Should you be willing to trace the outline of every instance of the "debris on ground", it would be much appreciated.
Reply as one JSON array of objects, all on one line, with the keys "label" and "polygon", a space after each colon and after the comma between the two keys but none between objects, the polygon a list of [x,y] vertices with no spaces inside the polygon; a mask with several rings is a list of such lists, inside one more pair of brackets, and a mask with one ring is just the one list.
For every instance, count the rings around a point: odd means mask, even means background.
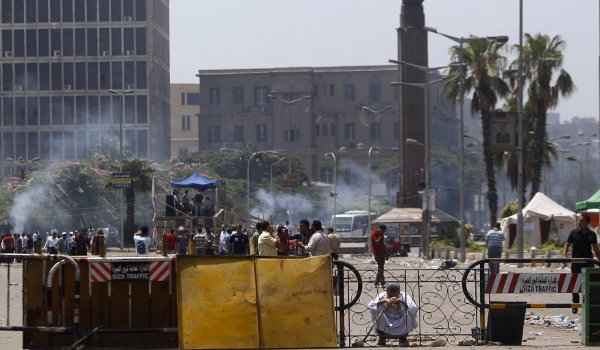
[{"label": "debris on ground", "polygon": [[446,346],[447,342],[443,339],[442,340],[441,338],[436,340],[429,345],[431,347],[442,347]]},{"label": "debris on ground", "polygon": [[579,319],[577,318],[571,319],[567,316],[563,315],[547,316],[541,316],[530,312],[526,314],[526,322],[530,325],[535,325],[562,329],[579,330]]},{"label": "debris on ground", "polygon": [[477,344],[477,341],[474,339],[465,339],[458,342],[458,346],[473,346]]}]

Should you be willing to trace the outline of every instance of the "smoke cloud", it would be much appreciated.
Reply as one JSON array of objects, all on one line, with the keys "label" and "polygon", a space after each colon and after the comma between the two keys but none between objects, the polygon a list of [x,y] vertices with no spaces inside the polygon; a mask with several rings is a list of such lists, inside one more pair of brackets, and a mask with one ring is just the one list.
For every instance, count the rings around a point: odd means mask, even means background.
[{"label": "smoke cloud", "polygon": [[255,194],[259,204],[251,211],[251,215],[258,218],[271,219],[280,214],[285,214],[285,219],[291,223],[296,222],[305,217],[313,217],[315,213],[315,206],[311,200],[303,195],[282,193],[276,192],[274,194],[261,189]]},{"label": "smoke cloud", "polygon": [[35,212],[47,205],[45,200],[49,194],[49,186],[38,184],[27,188],[25,191],[19,193],[15,196],[14,203],[10,210],[10,221],[14,228],[14,232],[20,233],[24,232],[27,222],[29,222]]}]

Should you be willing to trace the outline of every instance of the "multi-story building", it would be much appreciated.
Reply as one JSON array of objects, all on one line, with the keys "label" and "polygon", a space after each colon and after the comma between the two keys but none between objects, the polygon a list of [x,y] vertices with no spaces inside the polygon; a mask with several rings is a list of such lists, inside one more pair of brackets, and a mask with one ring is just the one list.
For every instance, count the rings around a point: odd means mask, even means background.
[{"label": "multi-story building", "polygon": [[171,84],[171,96],[170,100],[171,114],[170,130],[171,134],[171,157],[184,157],[199,151],[199,129],[198,120],[200,101],[200,96],[199,89],[197,84]]},{"label": "multi-story building", "polygon": [[[301,159],[308,175],[314,180],[331,182],[333,170],[331,161],[324,157],[324,153],[347,149],[339,158],[360,158],[366,163],[368,146],[392,149],[400,146],[399,108],[401,108],[399,89],[389,84],[398,80],[398,67],[389,65],[379,66],[316,67],[259,69],[199,70],[200,90],[200,107],[199,140],[200,150],[217,150],[222,147],[258,150],[283,150]],[[432,88],[431,110],[434,119],[444,124],[434,124],[433,134],[436,141],[456,144],[457,137],[455,107],[443,96],[441,88]],[[405,124],[411,127],[418,123],[423,123],[422,115],[413,115]],[[422,146],[407,143],[408,153],[422,150]],[[421,182],[421,171],[413,174],[415,185]],[[423,160],[409,157],[406,162]],[[417,164],[407,164],[412,168],[416,168]]]},{"label": "multi-story building", "polygon": [[68,160],[85,158],[94,150],[114,151],[119,149],[120,122],[123,121],[125,153],[142,158],[163,159],[169,157],[169,5],[167,0],[1,0],[0,7],[1,118],[0,151],[3,160],[16,159]]}]

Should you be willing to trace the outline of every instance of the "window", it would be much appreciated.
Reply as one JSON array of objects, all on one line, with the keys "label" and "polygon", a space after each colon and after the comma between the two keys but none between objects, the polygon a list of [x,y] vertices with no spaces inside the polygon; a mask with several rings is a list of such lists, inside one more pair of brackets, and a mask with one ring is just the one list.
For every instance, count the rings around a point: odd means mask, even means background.
[{"label": "window", "polygon": [[[73,124],[75,119],[75,101],[73,96],[65,96],[64,99],[63,122],[68,125]],[[53,116],[54,118],[54,113]]]},{"label": "window", "polygon": [[137,55],[145,55],[146,53],[146,32],[145,28],[136,28],[136,51]]},{"label": "window", "polygon": [[75,32],[75,55],[78,56],[86,56],[86,36],[85,29],[76,29]]},{"label": "window", "polygon": [[90,90],[98,90],[99,87],[98,82],[99,84],[98,77],[98,63],[94,62],[91,62],[86,65],[88,65],[87,74],[88,74],[87,81],[88,84],[87,89]]},{"label": "window", "polygon": [[115,89],[122,89],[123,87],[123,76],[122,72],[123,68],[122,62],[112,62],[112,88]]},{"label": "window", "polygon": [[330,97],[334,97],[335,95],[335,86],[334,84],[330,84],[329,87],[329,95]]},{"label": "window", "polygon": [[122,15],[121,0],[111,0],[111,21],[115,22],[119,22],[122,21]]},{"label": "window", "polygon": [[98,0],[99,2],[99,18],[100,22],[107,22],[109,19],[109,0]]},{"label": "window", "polygon": [[318,137],[320,136],[320,124],[316,124],[315,127],[315,136]]},{"label": "window", "polygon": [[199,106],[200,104],[200,94],[198,93],[187,93],[186,96],[187,94],[186,104],[189,105],[194,105]]},{"label": "window", "polygon": [[98,8],[97,1],[99,0],[87,0],[87,21],[90,22],[96,22],[97,20],[97,14]]},{"label": "window", "polygon": [[112,55],[122,55],[122,46],[121,33],[121,29],[119,28],[112,28],[111,32],[112,44]]},{"label": "window", "polygon": [[381,99],[381,95],[382,93],[381,88],[381,84],[377,82],[378,83],[371,83],[369,86],[369,101],[372,103],[379,102]]},{"label": "window", "polygon": [[24,126],[26,123],[26,99],[23,97],[16,97],[15,100],[15,121],[17,126]]},{"label": "window", "polygon": [[60,22],[61,20],[61,9],[60,0],[50,0],[50,21],[54,23]]},{"label": "window", "polygon": [[328,124],[323,124],[322,127],[322,136],[328,136],[329,132]]},{"label": "window", "polygon": [[14,33],[14,56],[17,57],[24,57],[25,53],[25,45],[24,41],[25,37],[25,33],[24,30],[15,30]]},{"label": "window", "polygon": [[74,51],[73,34],[73,29],[64,29],[63,32],[63,45],[62,56],[73,56]]},{"label": "window", "polygon": [[82,62],[79,62],[75,64],[76,77],[76,84],[75,86],[77,90],[85,90],[87,87],[87,82],[86,63]]},{"label": "window", "polygon": [[49,160],[50,158],[50,133],[48,132],[40,132],[39,144],[40,146],[40,158],[44,160]]},{"label": "window", "polygon": [[12,34],[12,30],[2,30],[2,55],[7,56],[8,52],[12,53],[13,49],[12,38],[13,40]]},{"label": "window", "polygon": [[34,126],[39,124],[38,105],[38,98],[36,97],[27,97],[26,104],[27,102],[27,125]]},{"label": "window", "polygon": [[137,136],[138,138],[137,151],[139,159],[140,158],[146,158],[148,155],[148,134],[147,130],[138,130]]},{"label": "window", "polygon": [[39,157],[39,144],[38,133],[36,132],[29,132],[28,135],[28,159],[34,159]]},{"label": "window", "polygon": [[3,144],[4,158],[10,158],[14,157],[13,148],[13,134],[11,133],[4,133],[2,138]]},{"label": "window", "polygon": [[40,98],[39,102],[40,104],[39,108],[40,114],[39,112],[40,120],[40,125],[49,125],[51,120],[50,98],[51,97],[44,96]]},{"label": "window", "polygon": [[36,0],[27,0],[26,3],[26,19],[27,23],[35,23],[37,19],[36,16],[36,10],[37,4]]},{"label": "window", "polygon": [[326,183],[332,183],[333,181],[333,170],[327,167],[321,167],[320,170],[320,181]]},{"label": "window", "polygon": [[4,97],[2,102],[2,125],[5,126],[13,126],[14,122],[14,102],[13,98],[9,97]]},{"label": "window", "polygon": [[355,99],[355,88],[353,84],[345,84],[344,87],[344,96],[346,100],[350,101],[354,101]]},{"label": "window", "polygon": [[61,32],[60,30],[56,29],[52,29],[50,33],[51,37],[51,50],[50,55],[54,55],[56,53],[61,54],[62,47]]},{"label": "window", "polygon": [[381,138],[381,127],[380,123],[376,122],[372,122],[370,125],[369,130],[370,141],[373,142]]},{"label": "window", "polygon": [[91,124],[97,124],[99,121],[99,117],[100,109],[98,96],[88,96],[88,122]]},{"label": "window", "polygon": [[134,34],[134,29],[132,28],[125,28],[123,31],[123,37],[124,51],[126,55],[135,55]]},{"label": "window", "polygon": [[26,133],[24,132],[17,132],[15,135],[15,148],[16,154],[15,152],[15,157],[19,159],[19,158],[26,159],[27,155],[26,154]]},{"label": "window", "polygon": [[331,123],[330,126],[330,136],[335,137],[337,137],[337,130],[336,125],[335,123]]},{"label": "window", "polygon": [[107,28],[101,28],[99,32],[99,54],[102,56],[106,56],[109,54],[110,50],[110,36],[109,29]]},{"label": "window", "polygon": [[62,125],[63,123],[63,110],[64,112],[62,97],[60,96],[53,96],[51,99],[52,105],[51,110],[52,108],[52,124],[55,125]]},{"label": "window", "polygon": [[25,1],[21,0],[19,1],[15,1],[14,4],[14,22],[17,23],[23,23],[24,21],[24,2]]},{"label": "window", "polygon": [[210,126],[208,130],[208,142],[211,143],[217,143],[221,142],[221,139],[220,126]]},{"label": "window", "polygon": [[74,64],[69,62],[68,63],[64,63],[63,69],[64,73],[63,78],[64,76],[64,81],[63,85],[65,90],[71,90],[75,88],[75,81]]},{"label": "window", "polygon": [[234,126],[233,141],[236,143],[245,143],[245,137],[244,126],[240,126],[238,125],[239,126]]},{"label": "window", "polygon": [[2,9],[1,7],[2,13],[2,22],[5,23],[12,23],[12,9],[13,11],[12,5],[12,1],[8,0],[2,0]]},{"label": "window", "polygon": [[39,68],[39,74],[40,90],[44,90],[45,91],[50,90],[50,65],[47,63],[40,63]]},{"label": "window", "polygon": [[85,22],[85,0],[73,0],[75,1],[74,5],[75,13],[75,21],[78,22]]},{"label": "window", "polygon": [[135,9],[135,20],[138,21],[145,21],[146,19],[146,1],[144,0],[136,0]]},{"label": "window", "polygon": [[191,116],[189,115],[183,115],[181,119],[181,130],[183,131],[187,131],[191,130]]},{"label": "window", "polygon": [[141,96],[137,96],[137,122],[140,124],[146,124],[148,119],[147,116],[147,97],[144,95],[139,95]]},{"label": "window", "polygon": [[112,120],[111,101],[111,96],[101,96],[100,99],[100,122],[104,124],[110,124]]},{"label": "window", "polygon": [[107,90],[111,88],[110,79],[111,75],[110,74],[110,63],[108,62],[101,62],[99,66],[100,68],[100,89],[103,90]]},{"label": "window", "polygon": [[49,31],[46,29],[42,29],[38,31],[39,41],[38,39],[39,46],[38,53],[40,57],[46,57],[50,56],[50,44]]},{"label": "window", "polygon": [[113,123],[117,124],[120,123],[122,116],[122,96],[112,96],[112,103],[113,119]]},{"label": "window", "polygon": [[128,124],[134,124],[135,122],[135,96],[131,95],[127,95],[126,97],[125,95],[125,123]]},{"label": "window", "polygon": [[48,13],[49,1],[47,0],[37,0],[38,2],[38,22],[43,22],[41,23],[48,22],[49,20],[49,11]]},{"label": "window", "polygon": [[3,64],[2,67],[3,78],[2,80],[3,86],[3,90],[6,91],[12,91],[13,89],[13,72],[12,68],[13,68],[11,64]]},{"label": "window", "polygon": [[220,105],[220,89],[218,88],[210,88],[209,91],[209,104],[214,105]]},{"label": "window", "polygon": [[63,133],[61,132],[52,132],[51,135],[51,149],[50,156],[52,160],[59,160],[63,159],[64,150],[63,137]]},{"label": "window", "polygon": [[135,88],[136,84],[135,79],[135,63],[130,61],[131,62],[125,62],[124,65],[124,87],[128,89]]},{"label": "window", "polygon": [[65,22],[73,22],[73,0],[63,0],[62,9],[62,21]]},{"label": "window", "polygon": [[69,131],[65,131],[63,135],[64,153],[64,158],[68,160],[74,160],[75,158],[75,146],[74,133]]},{"label": "window", "polygon": [[130,21],[129,20],[134,18],[134,1],[132,0],[123,0],[123,16],[126,21]]},{"label": "window", "polygon": [[86,96],[76,96],[76,109],[77,107],[76,116],[76,120],[77,124],[84,124],[86,123],[87,115],[87,100]]},{"label": "window", "polygon": [[38,68],[36,63],[28,63],[26,69],[27,70],[26,87],[27,90],[38,90],[39,88],[38,73]]},{"label": "window", "polygon": [[355,138],[355,124],[353,123],[346,123],[344,126],[344,139],[350,141],[354,140]]},{"label": "window", "polygon": [[256,125],[256,141],[260,143],[262,142],[266,142],[268,138],[267,133],[267,128],[266,124],[260,124]]},{"label": "window", "polygon": [[298,129],[290,129],[285,131],[285,136],[286,142],[292,143],[300,140],[300,130]]},{"label": "window", "polygon": [[89,28],[91,29],[87,29],[87,56],[98,56],[98,30],[95,28]]},{"label": "window", "polygon": [[262,106],[266,104],[267,102],[267,98],[269,93],[269,89],[266,87],[255,87],[254,92],[254,102],[255,106]]},{"label": "window", "polygon": [[14,65],[15,71],[15,90],[17,91],[21,91],[25,89],[24,85],[26,81],[25,70],[25,65],[21,63]]},{"label": "window", "polygon": [[147,87],[146,61],[139,61],[137,62],[136,63],[136,85],[137,89],[146,89]]},{"label": "window", "polygon": [[236,104],[244,104],[244,91],[243,87],[234,87],[233,90],[233,103]]}]

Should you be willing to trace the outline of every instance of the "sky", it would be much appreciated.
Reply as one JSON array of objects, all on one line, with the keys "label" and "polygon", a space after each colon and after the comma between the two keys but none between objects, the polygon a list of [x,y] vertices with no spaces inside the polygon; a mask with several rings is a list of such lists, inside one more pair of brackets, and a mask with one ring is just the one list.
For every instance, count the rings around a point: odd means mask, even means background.
[{"label": "sky", "polygon": [[[399,25],[400,0],[171,0],[171,82],[176,83],[196,83],[196,70],[270,67],[387,64],[388,59],[396,57],[396,29]],[[599,0],[524,0],[524,32],[531,33],[559,34],[567,42],[564,67],[572,75],[576,85],[576,92],[570,97],[561,101],[557,109],[563,121],[574,116],[598,117]],[[459,36],[509,35],[512,44],[518,43],[518,0],[425,0],[426,24],[448,34]],[[449,60],[448,50],[452,43],[447,39],[430,35],[429,44],[430,66],[447,64]]]}]

